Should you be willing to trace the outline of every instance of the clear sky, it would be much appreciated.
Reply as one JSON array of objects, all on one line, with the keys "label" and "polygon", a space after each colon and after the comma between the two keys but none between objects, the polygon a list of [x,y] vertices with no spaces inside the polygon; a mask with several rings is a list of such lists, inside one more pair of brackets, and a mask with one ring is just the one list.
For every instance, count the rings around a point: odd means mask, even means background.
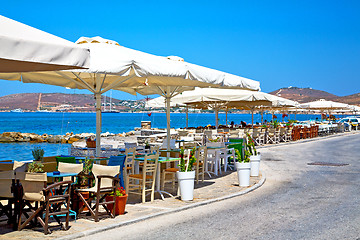
[{"label": "clear sky", "polygon": [[[98,36],[116,41],[121,45],[153,54],[165,56],[174,55],[182,57],[186,61],[260,81],[263,92],[270,92],[279,88],[288,86],[307,87],[323,90],[342,96],[360,92],[360,1],[305,0],[293,1],[258,1],[254,0],[242,1],[184,1],[136,1],[132,0],[110,1],[27,1],[19,0],[17,1],[2,1],[0,14],[74,42],[81,36],[93,37]],[[25,84],[6,81],[0,81],[0,96],[14,93],[29,92],[45,92],[88,93],[87,91],[69,90],[63,88],[36,84]],[[117,91],[113,91],[113,96],[122,99],[142,99]]]}]

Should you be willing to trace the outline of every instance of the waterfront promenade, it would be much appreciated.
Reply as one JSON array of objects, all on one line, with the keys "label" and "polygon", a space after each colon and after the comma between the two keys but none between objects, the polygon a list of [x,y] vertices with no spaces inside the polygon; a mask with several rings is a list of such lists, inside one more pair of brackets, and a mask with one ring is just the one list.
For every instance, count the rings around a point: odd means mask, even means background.
[{"label": "waterfront promenade", "polygon": [[[230,225],[221,230],[226,237],[234,228],[246,230],[240,226],[248,226],[248,234],[253,234],[250,222],[258,224],[257,228],[269,230],[269,225],[273,226],[282,219],[286,219],[297,222],[297,218],[307,207],[323,209],[328,198],[325,194],[331,194],[331,202],[334,202],[347,199],[348,194],[352,194],[354,201],[358,201],[359,197],[353,190],[354,184],[350,176],[355,177],[353,180],[359,182],[352,173],[359,170],[359,163],[354,160],[359,158],[359,133],[350,132],[321,138],[302,140],[296,142],[262,147],[260,149],[264,157],[261,164],[262,176],[252,179],[250,188],[238,188],[236,172],[229,172],[221,177],[213,179],[207,179],[204,184],[200,184],[195,190],[195,200],[191,202],[183,202],[177,199],[168,198],[164,201],[159,199],[152,203],[131,203],[126,206],[127,213],[114,219],[104,218],[98,223],[82,217],[76,221],[71,221],[71,229],[67,231],[55,231],[50,235],[44,236],[42,231],[27,230],[6,232],[2,228],[1,239],[51,239],[55,238],[70,239],[83,236],[98,239],[105,235],[110,239],[113,233],[113,239],[117,239],[121,234],[128,239],[140,239],[145,236],[146,232],[134,231],[141,228],[146,224],[150,224],[152,229],[164,225],[165,231],[163,238],[171,234],[170,228],[178,233],[184,229],[195,234],[197,225],[201,230],[213,231],[212,225],[205,225],[212,219],[217,222],[216,217],[221,219],[228,218],[233,220],[223,220]],[[313,161],[334,162],[345,162],[351,165],[343,167],[331,167],[311,166],[306,164]],[[316,220],[316,216],[311,216],[312,212],[306,211],[310,215],[300,219],[302,224],[308,228],[312,217]],[[164,223],[164,219],[173,219],[175,226],[180,223],[185,225],[180,228]],[[335,184],[332,175],[344,177],[339,184]],[[159,237],[160,232],[155,232],[146,237],[154,239]],[[332,217],[321,214],[323,220]],[[288,229],[277,229],[284,233],[288,233]],[[188,223],[183,223],[190,217],[194,218]],[[348,205],[353,206],[354,202],[350,199]],[[173,239],[179,239],[175,233]],[[230,240],[236,235],[229,235]],[[341,187],[349,185],[345,190]],[[335,193],[339,195],[333,200]],[[266,174],[266,183],[258,189],[265,181]],[[102,231],[110,230],[109,234]],[[302,200],[302,195],[308,199]],[[132,231],[137,234],[129,235]],[[255,191],[248,193],[249,189]],[[284,228],[285,224],[280,226]],[[207,216],[208,213],[213,215]]]}]

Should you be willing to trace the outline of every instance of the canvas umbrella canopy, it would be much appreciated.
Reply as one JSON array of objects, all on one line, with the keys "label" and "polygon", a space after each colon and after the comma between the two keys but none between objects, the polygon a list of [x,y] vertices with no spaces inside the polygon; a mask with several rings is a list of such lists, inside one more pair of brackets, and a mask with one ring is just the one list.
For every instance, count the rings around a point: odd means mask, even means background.
[{"label": "canvas umbrella canopy", "polygon": [[[270,106],[259,106],[259,108],[261,112],[261,121],[263,124],[263,112],[266,110],[268,110],[272,112],[278,111],[280,110],[287,111],[290,109],[291,109],[295,108],[299,106],[299,103],[296,101],[291,100],[277,96],[270,94],[269,93],[272,103],[272,105]],[[275,115],[273,114],[272,114],[273,116]]]},{"label": "canvas umbrella canopy", "polygon": [[[21,80],[26,83],[35,82],[72,88],[87,89],[95,94],[96,102],[96,139],[97,155],[100,151],[101,115],[101,94],[111,89],[124,91],[133,94],[139,93],[143,95],[154,94],[159,94],[165,97],[168,101],[179,93],[197,86],[207,86],[241,88],[255,90],[259,89],[259,82],[251,80],[230,74],[181,61],[172,57],[163,57],[150,54],[120,46],[117,42],[104,39],[100,37],[90,38],[82,37],[76,42],[83,46],[90,49],[90,64],[89,69],[83,70],[43,72],[32,72],[17,74],[0,74],[0,79],[15,80]],[[168,140],[170,143],[170,105],[167,105],[167,128]]]},{"label": "canvas umbrella canopy", "polygon": [[[171,99],[171,104],[176,105],[181,105],[185,104],[195,108],[211,108],[215,110],[216,126],[218,126],[218,111],[223,108],[233,108],[251,110],[253,115],[253,112],[257,106],[279,106],[290,103],[287,100],[273,95],[261,92],[256,91],[252,91],[237,89],[227,89],[205,88],[195,88],[195,90],[189,91],[184,92]],[[164,107],[165,98],[160,97],[151,100],[147,102],[146,107]],[[252,121],[253,123],[253,116]]]},{"label": "canvas umbrella canopy", "polygon": [[9,73],[14,72],[42,71],[57,70],[62,70],[88,67],[90,61],[89,56],[89,50],[64,39],[13,20],[0,15],[0,72],[5,72]]},{"label": "canvas umbrella canopy", "polygon": [[323,112],[327,110],[330,114],[331,109],[332,110],[348,109],[350,108],[348,104],[341,103],[337,102],[330,101],[323,99],[321,99],[316,101],[300,104],[299,107],[306,109],[317,110],[321,110],[319,111]]}]

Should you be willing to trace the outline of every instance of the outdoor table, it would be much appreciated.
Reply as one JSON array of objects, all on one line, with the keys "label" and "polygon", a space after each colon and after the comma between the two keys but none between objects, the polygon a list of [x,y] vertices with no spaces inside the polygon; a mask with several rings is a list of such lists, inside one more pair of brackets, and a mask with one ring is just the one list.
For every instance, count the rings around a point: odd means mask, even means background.
[{"label": "outdoor table", "polygon": [[74,183],[74,177],[78,175],[78,173],[62,172],[57,173],[56,171],[54,172],[47,172],[47,177],[51,177],[52,178],[56,181],[60,180],[60,178],[67,177],[71,177],[71,179]]},{"label": "outdoor table", "polygon": [[[158,192],[163,200],[164,200],[164,198],[163,194],[166,194],[172,197],[175,197],[170,193],[160,189],[161,185],[160,183],[161,173],[161,165],[162,163],[166,163],[175,162],[180,160],[180,158],[175,158],[159,157],[157,169],[156,173],[155,184],[155,192]],[[133,160],[140,161],[144,161],[145,158],[143,157],[138,157],[140,158],[136,158]]]}]

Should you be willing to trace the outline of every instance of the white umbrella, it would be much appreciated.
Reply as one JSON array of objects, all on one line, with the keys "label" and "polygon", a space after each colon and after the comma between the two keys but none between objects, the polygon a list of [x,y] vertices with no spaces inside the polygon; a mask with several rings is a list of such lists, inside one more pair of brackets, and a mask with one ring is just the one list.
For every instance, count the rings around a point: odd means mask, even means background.
[{"label": "white umbrella", "polygon": [[94,93],[96,99],[97,127],[96,136],[97,154],[100,150],[101,116],[101,94],[111,89],[126,91],[133,94],[138,93],[145,95],[150,94],[160,94],[168,100],[167,111],[167,125],[168,141],[170,141],[170,99],[181,92],[199,86],[231,87],[255,90],[259,90],[259,82],[240,77],[230,74],[196,65],[181,61],[174,61],[173,57],[167,58],[145,53],[124,47],[113,41],[104,39],[99,37],[93,38],[88,38],[82,37],[76,42],[90,49],[91,57],[90,65],[89,69],[83,70],[70,71],[36,72],[22,73],[17,75],[11,74],[0,74],[0,78],[14,80],[21,80],[24,82],[34,82],[62,86],[72,88],[87,89]]},{"label": "white umbrella", "polygon": [[348,109],[351,107],[347,104],[336,102],[330,101],[323,99],[321,99],[316,101],[300,104],[299,107],[307,109],[318,110],[319,110],[323,111],[328,110],[330,114],[330,110],[337,110],[344,109]]},{"label": "white umbrella", "polygon": [[[256,106],[272,106],[276,107],[285,106],[293,106],[296,102],[262,92],[252,91],[237,89],[227,89],[205,88],[197,88],[194,90],[184,92],[171,99],[171,105],[190,105],[196,108],[211,108],[215,110],[216,126],[218,126],[218,111],[222,108],[234,108],[252,110],[252,113]],[[151,100],[146,103],[146,107],[164,107],[165,98],[160,97]]]},{"label": "white umbrella", "polygon": [[37,71],[60,70],[80,68],[86,68],[89,64],[89,50],[64,39],[58,37],[21,23],[0,15],[0,72],[18,72]]}]

